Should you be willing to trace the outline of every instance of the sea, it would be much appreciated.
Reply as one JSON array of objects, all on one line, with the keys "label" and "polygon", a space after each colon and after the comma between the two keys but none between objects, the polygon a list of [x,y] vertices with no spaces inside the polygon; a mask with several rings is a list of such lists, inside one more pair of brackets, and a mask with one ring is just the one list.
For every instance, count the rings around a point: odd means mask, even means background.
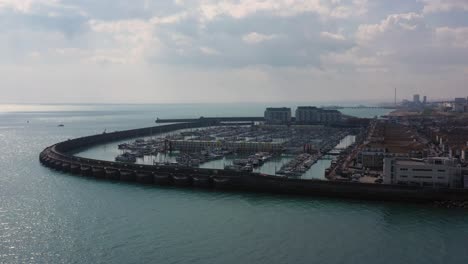
[{"label": "sea", "polygon": [[[209,116],[262,116],[265,104],[244,103],[240,104],[81,105],[0,105],[0,263],[241,263],[360,263],[468,263],[468,211],[461,209],[443,209],[430,205],[352,200],[171,188],[102,181],[73,176],[48,169],[40,165],[37,155],[46,147],[63,140],[100,133],[155,125],[155,118],[175,118]],[[363,117],[374,117],[388,113],[387,109],[342,109],[345,114]]]}]

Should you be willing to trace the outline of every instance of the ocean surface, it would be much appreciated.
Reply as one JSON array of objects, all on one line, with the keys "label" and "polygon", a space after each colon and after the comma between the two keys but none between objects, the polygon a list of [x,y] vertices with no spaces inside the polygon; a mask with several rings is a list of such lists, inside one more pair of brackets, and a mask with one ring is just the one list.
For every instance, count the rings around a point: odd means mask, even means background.
[{"label": "ocean surface", "polygon": [[[285,196],[154,187],[122,183],[113,183],[77,177],[50,170],[39,165],[38,156],[43,148],[63,140],[92,134],[154,125],[154,118],[244,115],[262,115],[265,104],[179,105],[0,105],[0,263],[248,263],[457,263],[468,263],[468,211],[460,209],[441,209],[426,205]],[[342,111],[357,116],[372,116],[386,114],[386,109],[355,109]]]}]

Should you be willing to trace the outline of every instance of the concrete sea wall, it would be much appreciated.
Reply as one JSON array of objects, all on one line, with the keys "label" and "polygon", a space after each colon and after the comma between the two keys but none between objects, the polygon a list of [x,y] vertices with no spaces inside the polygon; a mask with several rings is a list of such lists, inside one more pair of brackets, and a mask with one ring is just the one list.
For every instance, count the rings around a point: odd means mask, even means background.
[{"label": "concrete sea wall", "polygon": [[115,181],[135,182],[143,184],[168,185],[187,187],[218,189],[227,189],[243,191],[263,192],[284,194],[351,198],[377,200],[386,200],[412,202],[454,201],[468,201],[468,189],[461,189],[423,188],[423,187],[357,183],[298,179],[294,179],[253,173],[211,169],[165,166],[141,165],[91,159],[79,157],[70,154],[79,149],[87,148],[99,144],[132,138],[153,135],[182,129],[203,127],[219,124],[212,121],[182,123],[107,133],[67,140],[46,148],[40,153],[39,160],[43,165],[59,171],[85,177],[93,177],[99,179]]}]

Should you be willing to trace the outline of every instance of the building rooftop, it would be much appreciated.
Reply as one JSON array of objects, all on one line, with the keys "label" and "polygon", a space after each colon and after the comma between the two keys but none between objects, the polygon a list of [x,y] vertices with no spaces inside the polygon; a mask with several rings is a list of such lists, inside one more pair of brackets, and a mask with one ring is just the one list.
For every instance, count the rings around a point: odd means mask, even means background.
[{"label": "building rooftop", "polygon": [[400,165],[404,165],[408,166],[415,165],[425,165],[426,163],[422,160],[419,161],[415,160],[396,160],[395,164]]},{"label": "building rooftop", "polygon": [[318,108],[314,106],[298,106],[297,109],[304,110],[317,110]]},{"label": "building rooftop", "polygon": [[291,109],[292,108],[284,107],[269,107],[265,109],[268,111],[290,111]]},{"label": "building rooftop", "polygon": [[342,113],[340,111],[332,109],[329,110],[325,109],[321,109],[322,112],[329,113]]},{"label": "building rooftop", "polygon": [[398,158],[395,160],[395,164],[398,165],[409,166],[436,165],[442,166],[445,165],[454,165],[456,164],[455,160],[452,159],[447,157],[433,157],[435,158],[419,159],[406,159]]}]

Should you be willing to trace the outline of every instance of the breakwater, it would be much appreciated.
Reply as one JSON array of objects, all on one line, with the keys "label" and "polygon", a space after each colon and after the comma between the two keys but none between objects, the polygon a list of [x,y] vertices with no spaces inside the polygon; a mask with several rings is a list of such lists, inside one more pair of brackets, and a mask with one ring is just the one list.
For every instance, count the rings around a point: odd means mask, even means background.
[{"label": "breakwater", "polygon": [[163,119],[157,118],[155,122],[158,123],[167,123],[184,122],[188,123],[197,122],[264,122],[266,118],[262,117],[201,117],[199,118],[175,119]]},{"label": "breakwater", "polygon": [[296,179],[247,172],[183,167],[130,164],[84,158],[69,154],[77,150],[104,143],[138,137],[153,135],[183,129],[222,125],[212,120],[206,121],[174,124],[108,133],[67,140],[48,147],[41,152],[39,159],[42,164],[53,169],[77,175],[117,181],[137,182],[144,184],[169,185],[217,189],[229,189],[233,190],[301,195],[337,197],[378,200],[386,200],[424,202],[441,201],[463,201],[468,200],[468,190],[461,189],[428,188],[413,186],[405,186],[328,181]]}]

